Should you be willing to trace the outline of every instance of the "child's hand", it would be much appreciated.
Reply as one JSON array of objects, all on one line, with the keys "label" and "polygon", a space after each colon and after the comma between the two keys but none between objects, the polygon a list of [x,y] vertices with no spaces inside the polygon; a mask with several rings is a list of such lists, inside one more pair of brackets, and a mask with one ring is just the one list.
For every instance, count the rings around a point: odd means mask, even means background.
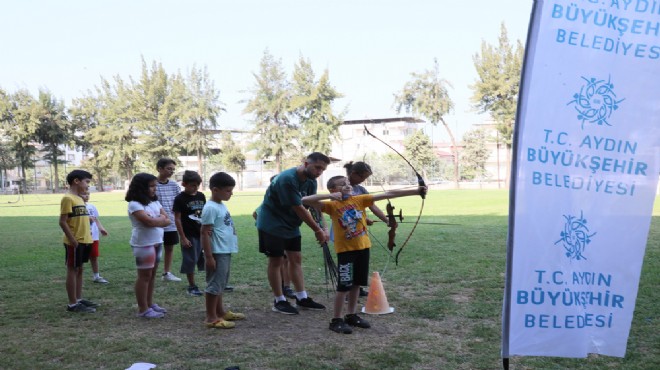
[{"label": "child's hand", "polygon": [[103,228],[99,230],[100,232],[103,236],[107,236],[108,234],[108,232]]},{"label": "child's hand", "polygon": [[326,230],[322,229],[320,229],[315,232],[315,236],[318,242],[321,244],[325,243],[329,241],[329,235]]},{"label": "child's hand", "polygon": [[329,197],[330,197],[331,200],[342,200],[343,198],[343,194],[340,192],[336,192],[334,193],[330,193]]},{"label": "child's hand", "polygon": [[367,218],[366,221],[367,226],[370,226],[374,224],[374,221],[370,219]]},{"label": "child's hand", "polygon": [[188,239],[184,237],[181,241],[181,246],[185,248],[189,248],[192,247],[192,243]]}]

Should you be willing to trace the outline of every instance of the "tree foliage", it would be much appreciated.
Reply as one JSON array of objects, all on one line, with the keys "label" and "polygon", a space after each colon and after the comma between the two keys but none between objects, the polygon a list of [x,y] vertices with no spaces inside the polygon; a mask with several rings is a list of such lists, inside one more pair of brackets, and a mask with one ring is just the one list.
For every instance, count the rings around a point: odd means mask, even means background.
[{"label": "tree foliage", "polygon": [[60,180],[58,174],[58,170],[59,164],[66,163],[66,157],[62,160],[58,159],[65,153],[61,148],[72,144],[74,136],[73,128],[66,113],[66,109],[63,101],[55,99],[48,90],[40,90],[37,103],[33,105],[34,108],[33,115],[38,121],[38,125],[35,134],[36,138],[42,146],[42,151],[45,152],[43,159],[54,167],[54,192],[59,191]]},{"label": "tree foliage", "polygon": [[454,154],[454,176],[457,187],[458,185],[458,148],[453,134],[443,117],[453,109],[454,104],[449,96],[448,89],[451,85],[448,81],[440,77],[439,66],[436,58],[433,69],[424,71],[420,73],[415,72],[411,73],[411,80],[405,83],[401,91],[395,95],[395,100],[394,105],[398,114],[403,110],[416,116],[425,118],[434,125],[438,123],[442,123],[451,141]]},{"label": "tree foliage", "polygon": [[424,133],[423,130],[417,130],[414,134],[407,137],[404,141],[405,152],[410,161],[417,169],[423,173],[424,177],[427,177],[427,168],[431,168],[434,164],[435,156],[432,149],[429,136]]},{"label": "tree foliage", "polygon": [[342,114],[336,116],[333,110],[333,102],[343,96],[329,83],[329,73],[326,69],[317,82],[310,61],[301,57],[294,67],[291,106],[292,113],[297,120],[300,128],[299,140],[301,152],[305,153],[314,152],[330,153],[332,140],[338,137],[338,130],[343,120]]},{"label": "tree foliage", "polygon": [[477,129],[466,132],[463,137],[463,142],[464,146],[462,151],[461,162],[461,180],[467,180],[483,179],[487,173],[485,165],[490,153],[486,145],[488,137],[485,129]]},{"label": "tree foliage", "polygon": [[243,113],[252,114],[254,127],[253,133],[260,139],[251,146],[257,150],[257,157],[262,158],[273,157],[278,174],[282,169],[282,162],[284,157],[295,150],[293,142],[298,136],[294,126],[290,121],[290,107],[291,93],[290,86],[280,60],[276,60],[266,49],[261,60],[259,74],[253,74],[255,83],[250,91],[251,98],[247,100]]},{"label": "tree foliage", "polygon": [[515,48],[509,42],[506,26],[502,22],[497,47],[482,41],[481,51],[473,56],[473,61],[479,78],[471,87],[473,91],[472,101],[480,111],[489,113],[497,124],[497,128],[506,144],[510,148],[512,141],[513,127],[517,105],[523,55],[524,49],[521,42],[517,41]]}]

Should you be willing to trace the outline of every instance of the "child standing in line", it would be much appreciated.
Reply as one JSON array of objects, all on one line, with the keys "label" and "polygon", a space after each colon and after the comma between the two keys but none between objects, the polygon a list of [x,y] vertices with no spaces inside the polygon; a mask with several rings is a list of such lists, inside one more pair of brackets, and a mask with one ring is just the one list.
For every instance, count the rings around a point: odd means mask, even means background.
[{"label": "child standing in line", "polygon": [[90,257],[90,262],[93,272],[93,282],[96,283],[105,284],[109,283],[106,279],[100,276],[98,264],[99,250],[99,243],[100,235],[107,236],[108,233],[99,220],[99,214],[97,209],[93,204],[89,203],[90,194],[88,190],[86,192],[79,194],[84,201],[89,215],[91,232],[93,242]]},{"label": "child standing in line", "polygon": [[153,295],[158,264],[162,256],[163,240],[163,228],[169,225],[170,221],[163,208],[157,199],[156,192],[157,178],[151,174],[143,173],[138,173],[133,178],[129,186],[125,199],[128,203],[128,213],[132,226],[132,233],[130,241],[137,268],[137,277],[134,288],[136,298],[138,306],[138,316],[150,319],[163,317],[167,310],[161,307],[153,302]]},{"label": "child standing in line", "polygon": [[209,181],[209,187],[211,191],[211,200],[206,203],[202,212],[201,242],[206,258],[206,278],[207,286],[205,291],[206,318],[205,323],[208,328],[230,329],[236,326],[232,321],[245,319],[245,315],[241,313],[235,313],[229,310],[225,310],[222,298],[223,292],[229,277],[231,260],[231,254],[239,252],[235,228],[230,214],[224,203],[230,199],[236,182],[230,175],[220,172],[213,175]]},{"label": "child standing in line", "polygon": [[83,263],[88,262],[91,249],[92,241],[89,215],[84,200],[78,195],[88,190],[92,177],[91,173],[83,170],[74,170],[68,174],[66,179],[69,186],[69,192],[64,195],[61,201],[60,210],[59,225],[64,232],[65,262],[67,268],[66,279],[66,288],[68,299],[67,311],[81,313],[94,313],[98,304],[82,298],[83,278]]},{"label": "child standing in line", "polygon": [[160,158],[157,163],[158,180],[157,185],[156,194],[170,221],[170,225],[167,225],[164,229],[163,243],[164,253],[164,264],[162,277],[163,281],[178,282],[182,280],[171,272],[171,268],[173,260],[173,254],[174,245],[179,243],[178,235],[176,226],[174,222],[173,207],[174,198],[180,193],[180,188],[178,184],[170,179],[173,176],[176,169],[176,162],[170,158]]},{"label": "child standing in line", "polygon": [[[375,201],[426,193],[426,187],[392,190],[373,195],[369,194],[352,196],[352,187],[346,177],[340,176],[334,176],[328,180],[327,187],[331,194],[302,197],[302,201],[304,205],[312,206],[330,215],[334,231],[335,239],[334,245],[337,255],[338,279],[337,290],[334,302],[334,316],[329,325],[329,329],[338,333],[348,334],[352,333],[352,327],[369,328],[371,324],[357,315],[357,304],[360,286],[367,285],[369,272],[369,253],[371,244],[367,232],[365,209],[371,206]],[[342,308],[348,295],[347,315],[342,318]],[[335,201],[320,201],[334,198]]]},{"label": "child standing in line", "polygon": [[179,236],[182,256],[182,260],[180,272],[186,274],[189,285],[187,289],[188,294],[192,296],[202,296],[203,294],[195,283],[195,268],[197,265],[198,271],[204,271],[205,264],[204,255],[202,252],[200,237],[201,219],[200,217],[206,201],[205,195],[197,190],[202,181],[201,177],[196,171],[185,171],[182,180],[184,191],[178,194],[174,199],[173,208],[175,222]]}]

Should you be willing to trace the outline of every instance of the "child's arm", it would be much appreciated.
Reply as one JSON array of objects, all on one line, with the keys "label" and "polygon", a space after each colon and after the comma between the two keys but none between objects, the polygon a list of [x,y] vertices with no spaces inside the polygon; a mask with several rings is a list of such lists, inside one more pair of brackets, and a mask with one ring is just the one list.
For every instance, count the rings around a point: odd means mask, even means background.
[{"label": "child's arm", "polygon": [[187,248],[192,247],[192,243],[187,239],[183,230],[183,228],[181,218],[181,212],[174,212],[175,224],[178,233],[180,237],[180,242],[182,247]]},{"label": "child's arm", "polygon": [[322,200],[342,200],[342,192],[337,192],[335,193],[322,194],[318,194],[302,197],[302,203],[307,206],[311,206],[317,209],[321,209],[323,208],[322,204]]},{"label": "child's arm", "polygon": [[[373,204],[373,205],[369,207],[370,211],[377,217],[387,225],[389,221],[387,216],[377,205]],[[371,220],[367,219],[367,225],[370,225],[370,221]],[[373,221],[371,221],[371,224],[373,224]]]},{"label": "child's arm", "polygon": [[59,220],[59,225],[63,231],[68,240],[69,240],[69,244],[74,247],[75,247],[79,244],[78,243],[70,228],[68,224],[67,225],[68,215],[66,214],[61,214]]},{"label": "child's arm", "polygon": [[135,218],[146,226],[151,227],[165,227],[170,225],[170,221],[165,212],[163,208],[161,208],[160,213],[158,217],[151,217],[143,210],[139,210],[134,212],[133,214]]},{"label": "child's arm", "polygon": [[212,230],[213,225],[202,225],[201,228],[200,239],[204,254],[206,266],[206,271],[211,271],[215,270],[216,266],[215,261],[213,257],[211,245],[210,237]]},{"label": "child's arm", "polygon": [[424,187],[420,187],[408,189],[395,189],[373,195],[373,200],[376,201],[386,199],[391,199],[405,196],[418,195],[422,194],[422,192],[427,192],[427,186],[422,186]]},{"label": "child's arm", "polygon": [[99,230],[99,231],[103,236],[107,236],[108,234],[108,233],[101,223],[98,217],[97,216],[95,221]]}]

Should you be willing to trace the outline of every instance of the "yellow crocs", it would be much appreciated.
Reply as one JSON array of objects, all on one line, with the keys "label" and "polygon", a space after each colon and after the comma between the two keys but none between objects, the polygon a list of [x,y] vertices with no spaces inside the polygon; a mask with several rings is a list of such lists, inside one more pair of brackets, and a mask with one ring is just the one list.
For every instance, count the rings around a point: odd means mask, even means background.
[{"label": "yellow crocs", "polygon": [[206,323],[207,328],[230,329],[235,327],[235,324],[231,322],[220,319],[212,323]]},{"label": "yellow crocs", "polygon": [[224,320],[233,321],[238,320],[242,320],[246,318],[247,317],[243,314],[241,313],[235,313],[231,311],[227,311],[223,318]]}]

